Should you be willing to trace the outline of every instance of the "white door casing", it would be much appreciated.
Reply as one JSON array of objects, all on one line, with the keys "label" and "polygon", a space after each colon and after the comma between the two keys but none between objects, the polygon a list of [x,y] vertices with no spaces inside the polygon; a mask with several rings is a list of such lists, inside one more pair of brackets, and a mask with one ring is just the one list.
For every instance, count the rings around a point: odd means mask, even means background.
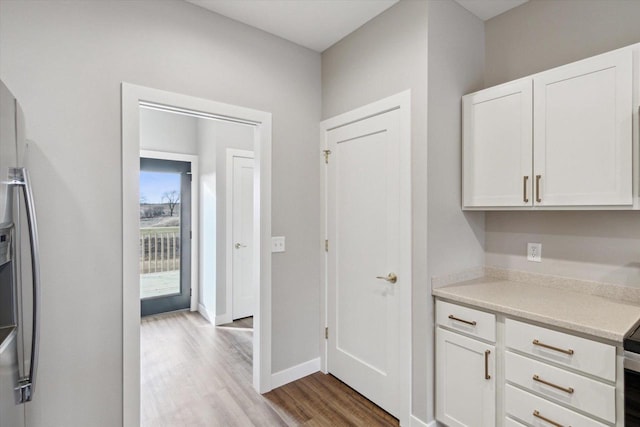
[{"label": "white door casing", "polygon": [[253,188],[254,158],[242,157],[233,154],[232,179],[231,187],[232,209],[231,223],[232,231],[231,247],[232,255],[232,320],[254,315],[255,291],[253,284]]},{"label": "white door casing", "polygon": [[[324,149],[331,151],[326,166],[326,234],[329,249],[326,258],[326,323],[329,332],[326,344],[326,370],[401,420],[403,424],[408,422],[410,414],[411,326],[411,237],[409,92],[397,95],[326,121],[322,123]],[[392,274],[398,278],[395,284],[383,279]]]}]

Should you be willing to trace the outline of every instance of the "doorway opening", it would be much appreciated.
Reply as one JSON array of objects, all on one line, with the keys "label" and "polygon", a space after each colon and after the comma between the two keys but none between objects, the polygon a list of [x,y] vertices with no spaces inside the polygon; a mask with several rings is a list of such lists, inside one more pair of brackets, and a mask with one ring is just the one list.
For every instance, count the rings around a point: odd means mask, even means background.
[{"label": "doorway opening", "polygon": [[148,157],[140,157],[140,283],[141,315],[144,316],[172,311],[189,309],[191,305],[192,283],[191,263],[192,251],[192,214],[192,166],[190,162]]},{"label": "doorway opening", "polygon": [[[245,295],[254,290],[254,301],[248,303],[249,313],[253,316],[252,369],[251,386],[261,394],[270,391],[271,339],[270,323],[271,291],[270,213],[271,155],[271,114],[193,97],[127,84],[122,85],[123,166],[123,401],[125,426],[137,426],[140,422],[141,368],[140,315],[187,309],[199,312],[205,320],[217,324],[228,314],[233,320],[226,290],[227,279],[225,254],[238,243]],[[225,221],[224,193],[216,190],[220,184],[225,185],[225,174],[218,164],[225,164],[225,148],[231,148],[218,143],[232,138],[213,137],[209,144],[201,142],[222,126],[240,128],[248,135],[249,147],[239,147],[253,153],[251,169],[244,167],[238,172],[244,191],[240,234],[230,236],[237,241],[231,245],[219,225]],[[188,143],[181,141],[178,149],[171,149],[161,143],[161,135],[156,135],[148,141],[143,140],[141,121],[150,111],[184,117],[198,121],[196,135],[201,135],[203,140],[195,143],[196,153],[187,152]],[[161,191],[160,201],[145,194],[145,180],[167,181],[167,188]],[[199,190],[192,190],[191,199],[199,201],[198,207],[190,214],[186,211],[189,195],[186,189],[188,182],[196,182]],[[170,187],[170,168],[183,167],[180,171],[180,191]],[[161,161],[148,156],[149,151],[162,151],[179,158]],[[190,245],[187,237],[198,237],[199,242],[191,252],[191,263],[186,257]],[[167,235],[151,236],[156,231],[146,228],[179,228],[179,232],[164,229]],[[185,162],[184,156],[195,155],[198,173],[193,167],[194,162]],[[181,306],[173,306],[167,301],[181,297]],[[150,227],[140,228],[140,216],[149,216],[143,222]],[[142,282],[140,273],[160,276],[146,276]],[[192,220],[189,228],[185,216]],[[165,174],[153,177],[147,174]],[[178,209],[181,217],[175,219]],[[205,122],[216,126],[203,126]]]}]

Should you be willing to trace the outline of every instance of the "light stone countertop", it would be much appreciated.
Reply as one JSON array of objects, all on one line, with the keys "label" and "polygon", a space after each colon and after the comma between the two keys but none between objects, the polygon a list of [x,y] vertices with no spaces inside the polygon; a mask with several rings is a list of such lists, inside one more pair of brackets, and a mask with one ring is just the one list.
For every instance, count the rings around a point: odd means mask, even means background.
[{"label": "light stone countertop", "polygon": [[483,277],[455,284],[433,289],[432,294],[437,297],[520,318],[530,320],[612,341],[621,344],[624,337],[640,323],[640,305],[579,292],[491,277]]}]

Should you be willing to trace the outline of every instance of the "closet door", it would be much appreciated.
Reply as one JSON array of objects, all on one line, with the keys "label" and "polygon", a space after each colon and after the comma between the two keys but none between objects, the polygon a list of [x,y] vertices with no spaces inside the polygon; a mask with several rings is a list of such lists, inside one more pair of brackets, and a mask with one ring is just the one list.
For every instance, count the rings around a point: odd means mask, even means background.
[{"label": "closet door", "polygon": [[532,79],[523,79],[514,82],[491,88],[463,97],[463,207],[468,208],[505,207],[532,207]]},{"label": "closet door", "polygon": [[623,206],[632,204],[632,50],[624,49],[601,55],[539,74],[534,77],[534,206]]}]

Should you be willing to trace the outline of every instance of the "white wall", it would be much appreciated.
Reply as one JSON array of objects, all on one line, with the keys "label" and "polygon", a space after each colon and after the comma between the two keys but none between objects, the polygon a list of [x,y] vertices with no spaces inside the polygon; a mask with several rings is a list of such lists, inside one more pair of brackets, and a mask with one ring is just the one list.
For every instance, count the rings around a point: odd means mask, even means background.
[{"label": "white wall", "polygon": [[327,50],[322,55],[322,115],[325,119],[411,88],[412,132],[412,166],[413,290],[412,320],[413,324],[413,414],[426,421],[428,417],[427,405],[432,396],[427,384],[427,361],[433,358],[433,349],[427,335],[434,322],[429,316],[428,308],[431,298],[426,262],[427,258],[427,69],[427,3],[423,1],[401,1],[361,27]]},{"label": "white wall", "polygon": [[[522,270],[640,287],[640,212],[503,212],[486,214],[486,263],[491,265]],[[633,0],[551,1],[533,0],[486,22],[486,81],[488,85],[497,84],[634,43],[640,42],[640,2]],[[526,262],[526,242],[542,242],[543,263]]]},{"label": "white wall", "polygon": [[140,108],[140,149],[147,150],[196,155],[198,150],[197,143],[197,131],[196,124],[199,119],[189,116],[144,108]]},{"label": "white wall", "polygon": [[[484,23],[453,0],[433,0],[428,2],[428,200],[428,253],[427,262],[430,277],[446,275],[470,268],[484,265],[484,214],[480,212],[461,212],[461,95],[483,88],[484,65]],[[434,418],[434,357],[428,357],[428,409],[429,419]],[[434,317],[432,300],[429,299],[429,321],[433,322]],[[430,343],[434,342],[433,327],[427,331]]]},{"label": "white wall", "polygon": [[273,113],[273,233],[287,236],[288,250],[273,260],[273,372],[318,357],[319,279],[317,232],[319,225],[318,123],[320,119],[320,54],[178,0],[156,2],[131,0],[124,2],[64,1],[0,1],[0,77],[20,100],[27,118],[27,136],[34,141],[30,152],[41,236],[43,289],[41,359],[37,394],[29,409],[30,427],[66,426],[114,427],[122,424],[122,262],[120,85],[121,81],[207,98]]}]

